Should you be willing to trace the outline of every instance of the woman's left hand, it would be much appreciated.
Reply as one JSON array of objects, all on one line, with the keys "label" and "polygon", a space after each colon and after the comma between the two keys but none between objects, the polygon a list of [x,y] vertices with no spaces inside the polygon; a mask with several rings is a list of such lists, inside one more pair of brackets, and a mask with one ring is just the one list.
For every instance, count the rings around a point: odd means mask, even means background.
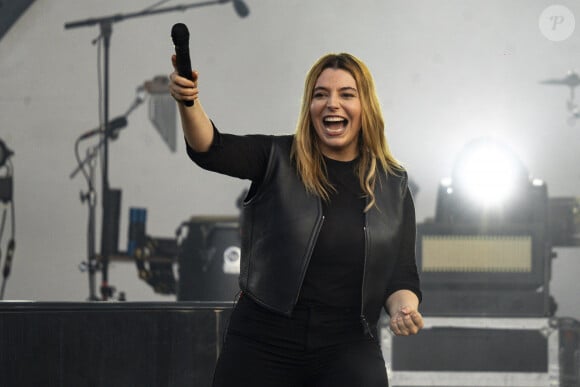
[{"label": "woman's left hand", "polygon": [[424,325],[422,316],[417,310],[407,306],[401,306],[395,313],[391,314],[390,321],[390,327],[392,332],[396,335],[401,336],[405,336],[417,334]]}]

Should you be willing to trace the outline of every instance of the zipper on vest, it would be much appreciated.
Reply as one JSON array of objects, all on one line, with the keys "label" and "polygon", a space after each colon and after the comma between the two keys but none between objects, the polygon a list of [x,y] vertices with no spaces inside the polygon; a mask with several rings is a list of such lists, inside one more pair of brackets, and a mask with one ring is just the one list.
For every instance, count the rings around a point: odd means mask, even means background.
[{"label": "zipper on vest", "polygon": [[376,340],[371,330],[368,322],[364,313],[364,293],[366,276],[367,260],[368,253],[369,247],[369,240],[367,226],[366,227],[367,218],[365,214],[365,225],[363,229],[364,230],[365,244],[364,256],[363,269],[363,273],[361,289],[361,301],[360,320],[363,328],[364,334],[369,336],[371,339]]},{"label": "zipper on vest", "polygon": [[361,323],[363,327],[364,334],[369,336],[371,339],[375,340],[375,338],[368,323],[364,314],[361,314],[360,319],[361,319]]},{"label": "zipper on vest", "polygon": [[313,237],[307,251],[307,261],[306,261],[300,277],[299,289],[296,296],[294,300],[293,307],[297,304],[301,291],[306,272],[309,265],[314,248],[323,224],[325,219],[325,215],[322,215],[317,222],[315,226]]}]

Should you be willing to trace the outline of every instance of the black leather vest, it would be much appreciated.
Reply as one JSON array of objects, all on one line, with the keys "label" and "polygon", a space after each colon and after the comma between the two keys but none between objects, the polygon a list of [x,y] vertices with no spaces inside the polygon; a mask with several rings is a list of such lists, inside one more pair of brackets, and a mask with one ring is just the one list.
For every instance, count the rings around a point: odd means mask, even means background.
[{"label": "black leather vest", "polygon": [[[266,174],[262,183],[252,187],[243,208],[242,219],[240,286],[243,292],[268,309],[290,316],[298,298],[302,284],[323,220],[321,199],[307,192],[291,162],[290,153],[293,136],[274,137]],[[400,176],[381,174],[375,189],[377,205],[367,212],[365,232],[365,264],[362,294],[361,318],[367,326],[366,320],[375,326],[386,300],[388,284],[392,274],[401,238],[404,194],[408,194],[406,174],[402,172]]]}]

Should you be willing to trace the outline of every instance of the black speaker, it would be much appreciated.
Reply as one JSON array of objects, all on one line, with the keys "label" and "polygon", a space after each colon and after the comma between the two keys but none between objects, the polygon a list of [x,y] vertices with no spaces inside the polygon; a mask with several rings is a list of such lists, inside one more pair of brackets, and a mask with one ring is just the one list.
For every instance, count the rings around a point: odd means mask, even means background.
[{"label": "black speaker", "polygon": [[223,336],[231,311],[232,303],[158,302],[49,303],[31,302],[0,302],[0,386],[88,386],[99,387],[164,386],[211,387],[214,368],[222,346]]},{"label": "black speaker", "polygon": [[240,261],[240,241],[239,222],[237,217],[214,217],[194,217],[185,223],[187,234],[180,243],[177,299],[183,301],[233,301],[240,290],[238,284]]}]

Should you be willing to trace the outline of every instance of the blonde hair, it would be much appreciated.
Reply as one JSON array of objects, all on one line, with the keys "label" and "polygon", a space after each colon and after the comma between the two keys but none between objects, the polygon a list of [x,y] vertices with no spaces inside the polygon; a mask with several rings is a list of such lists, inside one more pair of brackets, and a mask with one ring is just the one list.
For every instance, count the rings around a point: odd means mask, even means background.
[{"label": "blonde hair", "polygon": [[307,191],[329,201],[331,191],[335,190],[329,181],[326,172],[323,156],[319,146],[318,138],[313,125],[310,113],[310,106],[312,102],[314,88],[321,73],[328,68],[345,70],[352,75],[356,82],[362,109],[361,120],[362,127],[359,136],[359,162],[356,171],[362,190],[369,199],[365,211],[369,210],[375,203],[374,189],[377,179],[377,171],[381,168],[389,173],[394,174],[403,169],[399,162],[394,158],[389,149],[384,131],[385,124],[371,73],[365,64],[353,55],[345,53],[338,54],[328,54],[320,58],[312,67],[306,77],[301,109],[292,148],[291,156],[294,160],[299,174]]}]

